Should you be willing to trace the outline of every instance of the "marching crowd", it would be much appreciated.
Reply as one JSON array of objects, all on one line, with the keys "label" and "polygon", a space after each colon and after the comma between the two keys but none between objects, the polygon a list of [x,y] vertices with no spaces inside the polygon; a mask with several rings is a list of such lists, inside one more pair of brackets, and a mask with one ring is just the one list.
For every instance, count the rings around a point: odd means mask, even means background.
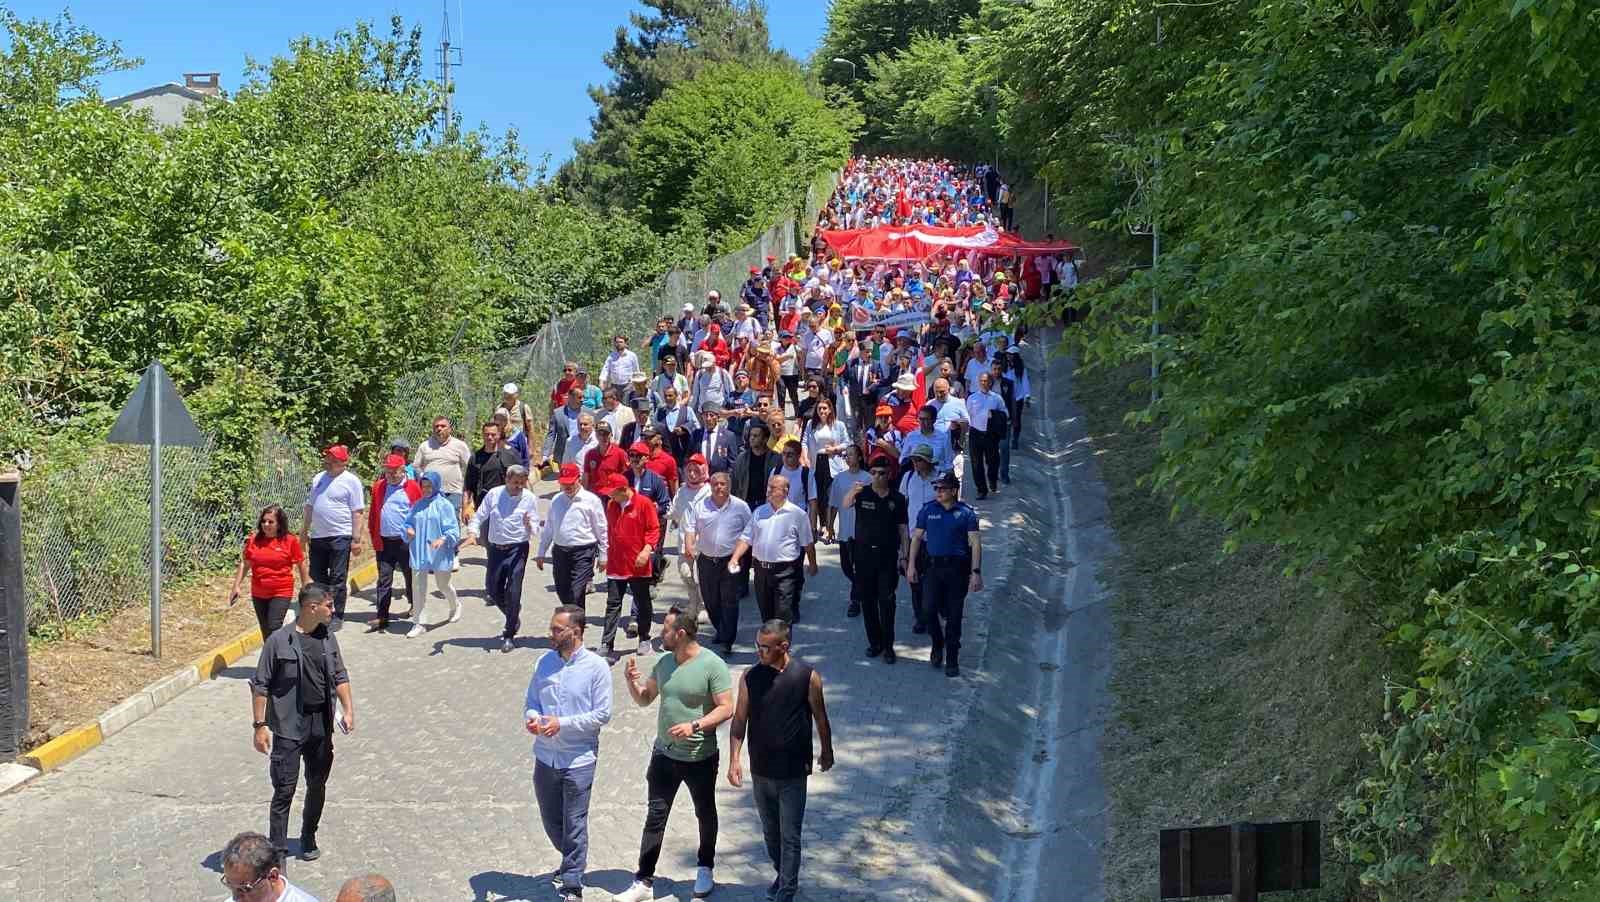
[{"label": "marching crowd", "polygon": [[[627,692],[638,705],[658,704],[658,736],[645,778],[648,800],[634,885],[618,899],[648,900],[667,819],[679,786],[686,785],[701,829],[695,896],[710,894],[718,825],[712,790],[720,762],[716,728],[731,720],[728,782],[742,786],[747,745],[754,796],[776,875],[767,896],[791,901],[797,889],[806,775],[834,763],[821,676],[789,651],[807,579],[818,574],[816,544],[836,544],[849,591],[847,614],[862,619],[867,656],[892,666],[897,660],[896,596],[902,580],[909,586],[914,634],[927,634],[933,667],[960,676],[964,599],[983,588],[979,517],[972,505],[1004,491],[1031,397],[1018,306],[1076,282],[1076,261],[1041,256],[1006,258],[954,249],[919,261],[844,261],[820,237],[824,227],[1009,222],[1008,189],[997,175],[941,161],[854,159],[847,168],[806,254],[752,268],[736,302],[709,291],[704,304],[660,320],[637,348],[620,334],[597,372],[570,362],[547,395],[509,384],[471,447],[441,415],[423,441],[392,440],[370,485],[351,472],[347,447],[327,447],[295,533],[283,508],[268,506],[246,544],[228,603],[239,600],[246,576],[265,644],[251,685],[256,749],[269,756],[272,787],[268,835],[240,834],[222,879],[236,900],[309,898],[283,880],[290,806],[304,765],[307,784],[299,854],[313,860],[335,732],[355,730],[355,707],[337,635],[345,619],[349,561],[369,543],[379,566],[373,632],[408,621],[408,639],[457,621],[463,609],[452,580],[466,545],[485,547],[487,597],[502,613],[501,650],[510,653],[522,632],[522,596],[527,566],[550,573],[559,602],[527,691],[523,718],[534,739],[534,790],[546,832],[563,859],[556,880],[565,899],[581,898],[587,851],[587,813],[601,731],[611,717],[612,665],[623,656]],[[658,585],[674,570],[689,599],[656,621]],[[606,593],[599,640],[586,646],[587,597],[595,587]],[[759,662],[735,682],[724,658],[752,641]],[[740,606],[752,594],[762,622],[754,635],[740,635]],[[664,654],[640,668],[657,639]],[[434,593],[447,608],[429,619]]]}]

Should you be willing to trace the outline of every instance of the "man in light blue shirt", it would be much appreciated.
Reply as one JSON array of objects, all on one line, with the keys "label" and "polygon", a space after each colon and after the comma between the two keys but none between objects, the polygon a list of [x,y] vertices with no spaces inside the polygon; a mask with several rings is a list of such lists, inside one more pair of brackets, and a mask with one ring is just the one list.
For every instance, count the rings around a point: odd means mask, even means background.
[{"label": "man in light blue shirt", "polygon": [[563,857],[556,876],[563,902],[581,899],[588,846],[588,813],[598,754],[600,729],[611,719],[612,677],[605,659],[585,648],[582,639],[585,622],[584,608],[565,604],[555,610],[550,624],[551,650],[539,659],[527,690],[524,715],[526,728],[534,737],[534,789],[546,835]]}]

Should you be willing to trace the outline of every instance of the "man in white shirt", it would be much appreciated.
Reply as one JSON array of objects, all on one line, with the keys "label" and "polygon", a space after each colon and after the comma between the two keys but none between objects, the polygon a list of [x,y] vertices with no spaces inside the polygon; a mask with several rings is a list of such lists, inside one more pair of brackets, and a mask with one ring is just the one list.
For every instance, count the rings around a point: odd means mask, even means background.
[{"label": "man in white shirt", "polygon": [[531,540],[540,528],[537,500],[532,492],[526,491],[528,472],[520,466],[507,467],[505,484],[490,490],[467,525],[467,534],[462,546],[478,542],[481,534],[488,553],[486,588],[491,601],[505,614],[505,624],[502,636],[502,652],[511,653],[520,624],[522,586]]},{"label": "man in white shirt", "polygon": [[607,543],[607,524],[603,501],[581,486],[581,469],[575,462],[562,464],[558,479],[560,490],[551,501],[540,536],[539,550],[535,561],[537,569],[542,571],[554,547],[554,578],[559,604],[582,606],[592,581],[598,551]]},{"label": "man in white shirt", "polygon": [[570,455],[577,451],[571,447],[579,431],[579,421],[585,412],[582,403],[582,390],[571,387],[567,392],[564,404],[554,409],[550,414],[548,430],[538,460],[541,469],[554,462],[558,465],[567,462]]},{"label": "man in white shirt", "polygon": [[978,374],[975,388],[965,402],[971,428],[968,432],[971,447],[973,468],[978,500],[984,500],[991,490],[998,494],[1000,490],[1000,442],[1006,438],[1002,435],[989,435],[990,417],[997,411],[1003,415],[1006,411],[1004,400],[992,390],[992,374],[986,371]]},{"label": "man in white shirt", "polygon": [[[903,467],[910,468],[912,452],[921,445],[927,446],[931,452],[936,475],[950,471],[953,466],[954,453],[950,441],[949,431],[941,431],[936,428],[937,410],[931,401],[917,412],[919,430],[905,436],[899,446],[902,452],[901,463]],[[932,499],[930,487],[929,501]]]},{"label": "man in white shirt", "polygon": [[[656,400],[665,396],[666,389],[671,388],[680,396],[688,392],[690,384],[688,378],[678,371],[678,357],[674,354],[669,354],[661,358],[662,371],[655,378],[650,387],[651,393]],[[652,407],[656,406],[656,402],[652,401]]]},{"label": "man in white shirt", "polygon": [[324,451],[324,471],[312,480],[304,509],[300,538],[309,558],[309,571],[313,582],[326,586],[334,599],[334,616],[327,629],[332,633],[341,629],[345,613],[349,563],[352,553],[360,553],[362,545],[358,514],[366,509],[365,490],[358,478],[348,471],[349,451],[344,445],[332,445]]},{"label": "man in white shirt", "polygon": [[710,495],[709,474],[704,454],[694,453],[685,460],[684,480],[675,493],[666,514],[666,521],[662,524],[663,542],[669,529],[675,525],[679,531],[679,546],[678,573],[685,586],[693,610],[697,611],[697,618],[703,626],[710,623],[694,577],[694,568],[692,560],[687,553],[689,522],[694,504]]},{"label": "man in white shirt", "polygon": [[[936,472],[932,448],[925,443],[919,444],[920,439],[914,437],[908,442],[913,447],[909,459],[912,467],[903,474],[899,487],[900,492],[907,500],[908,519],[913,522],[918,514],[928,503],[935,503],[934,480],[942,473]],[[911,591],[914,620],[913,632],[919,634],[927,633],[927,618],[923,606],[923,583],[911,583]],[[917,569],[925,571],[930,564],[925,543],[919,547],[918,557],[916,561]]]},{"label": "man in white shirt", "polygon": [[750,521],[751,509],[742,499],[731,495],[731,481],[729,473],[712,473],[708,481],[709,491],[691,505],[684,523],[684,555],[693,565],[701,598],[715,631],[713,642],[729,655],[736,639],[741,580],[729,570],[730,560]]},{"label": "man in white shirt", "polygon": [[465,510],[463,504],[463,496],[465,472],[472,460],[472,450],[463,440],[452,435],[452,423],[448,417],[440,416],[433,421],[433,433],[416,451],[413,463],[419,478],[428,471],[440,472],[442,482],[442,492],[451,502],[458,516],[465,522]]},{"label": "man in white shirt", "polygon": [[802,454],[803,446],[800,440],[792,438],[787,441],[782,449],[782,462],[774,474],[784,476],[789,483],[788,500],[797,507],[808,512],[815,519],[817,504],[817,489],[814,471],[804,464]]},{"label": "man in white shirt", "polygon": [[608,356],[601,370],[600,381],[602,388],[610,387],[618,389],[619,393],[628,388],[634,373],[640,371],[640,363],[636,353],[628,348],[628,339],[623,335],[619,334],[613,337],[613,350]]},{"label": "man in white shirt", "polygon": [[[843,503],[845,497],[854,486],[870,483],[873,479],[862,467],[862,453],[859,445],[851,444],[844,452],[846,469],[833,477],[829,491],[829,503],[831,508],[837,511],[838,527],[834,537],[839,544],[841,569],[847,580],[854,584],[855,574],[853,554],[855,531],[855,507],[845,507]],[[853,592],[846,616],[855,617],[860,615],[863,608]]]},{"label": "man in white shirt", "polygon": [[576,434],[567,439],[557,462],[562,466],[571,463],[580,465],[588,452],[597,446],[598,440],[595,431],[595,415],[586,411],[578,417]]},{"label": "man in white shirt", "polygon": [[267,837],[255,832],[238,833],[221,852],[222,883],[229,891],[231,899],[269,902],[317,902],[316,898],[288,882],[282,870],[278,852]]},{"label": "man in white shirt", "polygon": [[[810,524],[810,513],[789,501],[790,489],[789,480],[775,472],[767,482],[767,501],[753,512],[750,521],[735,547],[728,568],[730,573],[736,573],[746,552],[751,552],[755,574],[755,591],[762,621],[780,619],[793,625],[800,621],[799,604],[805,576],[817,574],[814,539]],[[805,570],[801,565],[802,553],[805,559]]]}]

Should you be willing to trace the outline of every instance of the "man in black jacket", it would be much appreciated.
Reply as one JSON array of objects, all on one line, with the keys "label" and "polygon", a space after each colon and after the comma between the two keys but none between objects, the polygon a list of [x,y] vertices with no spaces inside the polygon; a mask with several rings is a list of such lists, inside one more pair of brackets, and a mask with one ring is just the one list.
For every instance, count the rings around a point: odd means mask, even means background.
[{"label": "man in black jacket", "polygon": [[731,478],[731,494],[742,499],[753,509],[766,502],[766,484],[768,477],[782,466],[782,454],[768,447],[769,428],[765,423],[753,420],[746,430],[747,447],[734,462]]},{"label": "man in black jacket", "polygon": [[269,839],[283,857],[287,852],[287,819],[299,779],[301,760],[305,761],[307,789],[301,831],[301,857],[308,861],[321,857],[315,839],[325,799],[325,789],[333,761],[332,731],[335,725],[335,700],[342,707],[337,726],[346,735],[354,731],[354,706],[349,680],[337,639],[326,627],[333,614],[332,597],[322,585],[308,583],[298,591],[299,613],[295,621],[278,629],[264,642],[255,674],[251,679],[254,743],[255,750],[270,757],[269,774],[274,790],[269,809]]},{"label": "man in black jacket", "polygon": [[505,484],[505,474],[508,468],[522,465],[521,454],[502,443],[502,427],[493,421],[482,426],[482,445],[474,454],[468,465],[464,479],[464,491],[472,500],[474,510],[491,489]]}]

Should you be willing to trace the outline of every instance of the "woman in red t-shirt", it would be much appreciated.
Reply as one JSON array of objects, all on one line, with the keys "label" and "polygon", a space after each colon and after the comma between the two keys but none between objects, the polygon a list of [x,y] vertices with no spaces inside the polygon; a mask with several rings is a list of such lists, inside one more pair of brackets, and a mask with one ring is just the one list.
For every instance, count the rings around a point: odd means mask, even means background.
[{"label": "woman in red t-shirt", "polygon": [[264,640],[283,623],[296,591],[296,573],[301,585],[309,584],[307,565],[298,537],[290,531],[287,516],[279,505],[270,505],[260,513],[257,531],[245,542],[240,563],[233,582],[228,602],[230,606],[238,601],[240,585],[245,574],[249,571],[251,578],[251,594],[260,630]]}]

